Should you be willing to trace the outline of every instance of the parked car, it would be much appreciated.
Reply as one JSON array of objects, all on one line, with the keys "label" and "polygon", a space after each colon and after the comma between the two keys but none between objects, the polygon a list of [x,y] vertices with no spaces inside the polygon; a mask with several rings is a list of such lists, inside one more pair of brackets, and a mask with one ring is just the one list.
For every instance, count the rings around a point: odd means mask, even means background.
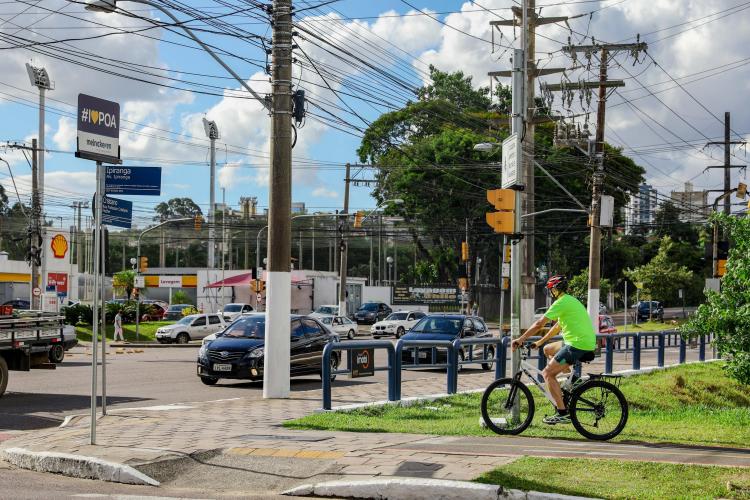
[{"label": "parked car", "polygon": [[5,302],[1,305],[7,306],[11,306],[15,309],[22,310],[30,310],[31,304],[29,300],[17,298],[18,299],[13,299]]},{"label": "parked car", "polygon": [[399,339],[416,324],[421,319],[427,315],[423,312],[419,311],[398,311],[392,313],[382,321],[376,323],[369,329],[375,339],[379,339],[382,336],[394,336]]},{"label": "parked car", "polygon": [[141,316],[141,321],[160,321],[164,319],[168,309],[168,306],[165,306],[158,302],[154,301],[143,301],[140,306],[141,311],[146,311]]},{"label": "parked car", "polygon": [[75,332],[75,328],[71,325],[64,325],[62,335],[62,342],[53,343],[50,347],[48,358],[49,357],[50,362],[58,364],[64,360],[65,352],[76,346],[78,343],[77,336]]},{"label": "parked car", "polygon": [[194,306],[190,304],[173,304],[168,307],[166,312],[162,320],[178,320],[183,318],[183,310],[187,308],[193,308]]},{"label": "parked car", "polygon": [[[617,329],[615,325],[614,321],[612,317],[608,315],[599,315],[599,323],[598,334],[613,334],[617,333]],[[601,347],[605,347],[606,343],[606,339],[598,339],[598,345]]]},{"label": "parked car", "polygon": [[[479,317],[456,314],[429,314],[423,318],[407,333],[401,338],[405,340],[425,340],[452,341],[458,338],[489,338],[493,337],[483,320]],[[431,363],[432,355],[432,348],[406,348],[402,351],[402,363],[407,364],[416,364],[415,352],[418,352],[419,363]],[[473,359],[481,359],[484,352],[484,346],[478,345],[461,349],[458,354],[459,360],[463,361],[469,358],[469,349],[473,349]],[[447,358],[447,349],[438,347],[435,361],[439,364],[445,363]],[[492,344],[487,349],[487,358],[494,358],[495,348]],[[493,366],[493,362],[488,362],[481,365],[484,370],[490,370]]]},{"label": "parked car", "polygon": [[192,340],[200,340],[225,328],[226,324],[221,314],[212,313],[214,314],[195,314],[186,316],[176,323],[172,325],[164,326],[157,329],[156,334],[157,341],[161,343],[174,343],[185,344]]},{"label": "parked car", "polygon": [[343,316],[317,316],[319,317],[314,317],[333,333],[346,338],[353,340],[357,334],[358,326],[355,322],[348,318]]},{"label": "parked car", "polygon": [[640,301],[633,306],[636,310],[637,321],[646,321],[650,319],[658,319],[659,321],[663,321],[664,311],[662,303],[658,301]]},{"label": "parked car", "polygon": [[316,318],[327,316],[339,316],[339,305],[321,305],[308,316]]},{"label": "parked car", "polygon": [[246,303],[231,303],[225,305],[222,311],[220,311],[224,318],[225,322],[230,323],[240,316],[240,315],[253,312],[253,309],[251,305]]},{"label": "parked car", "polygon": [[[266,313],[252,313],[240,317],[214,338],[201,346],[197,361],[197,374],[205,385],[214,385],[222,378],[235,379],[258,380],[263,379],[265,330]],[[290,376],[310,375],[317,374],[322,376],[322,353],[326,344],[338,340],[337,336],[333,334],[324,326],[314,318],[295,315],[291,315]],[[331,370],[337,370],[339,363],[339,352],[334,352],[331,357]],[[330,380],[336,379],[334,374]]]},{"label": "parked car", "polygon": [[362,304],[354,314],[353,318],[358,324],[365,323],[373,324],[384,319],[394,311],[385,303],[373,302]]}]

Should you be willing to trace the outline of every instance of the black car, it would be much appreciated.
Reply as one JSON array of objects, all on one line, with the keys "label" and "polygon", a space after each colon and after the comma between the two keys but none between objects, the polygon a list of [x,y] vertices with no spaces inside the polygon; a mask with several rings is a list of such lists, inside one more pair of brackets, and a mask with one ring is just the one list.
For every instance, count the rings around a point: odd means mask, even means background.
[{"label": "black car", "polygon": [[634,306],[636,309],[636,313],[638,321],[646,321],[650,319],[658,319],[659,321],[663,321],[664,311],[662,303],[657,301],[640,301]]},{"label": "black car", "polygon": [[369,303],[362,304],[358,310],[354,313],[353,318],[358,324],[364,323],[367,324],[373,324],[384,319],[392,313],[392,309],[385,303],[373,302],[367,302]]},{"label": "black car", "polygon": [[183,312],[186,309],[190,309],[195,307],[190,304],[171,304],[164,315],[162,320],[172,320],[176,321],[182,319],[184,315]]},{"label": "black car", "polygon": [[31,306],[30,300],[20,299],[14,299],[5,302],[1,305],[7,306],[11,306],[15,309],[20,310],[29,310]]},{"label": "black car", "polygon": [[[197,374],[205,385],[215,385],[221,378],[236,379],[261,380],[263,376],[266,313],[252,313],[238,318],[213,340],[203,345],[199,351],[197,363]],[[337,336],[331,333],[315,319],[297,315],[291,315],[291,338],[290,367],[291,376],[318,374],[322,376],[322,353],[326,344],[338,340]],[[331,357],[331,370],[337,370],[339,363],[339,354],[335,351]]]},{"label": "black car", "polygon": [[[402,340],[417,340],[452,341],[458,338],[489,338],[493,337],[483,320],[479,317],[456,314],[430,314],[418,322],[406,335],[402,336]],[[407,365],[416,364],[415,353],[417,353],[420,364],[431,364],[433,348],[406,348],[402,351],[402,364]],[[458,355],[460,361],[469,360],[469,350],[473,348],[472,359],[482,359],[484,354],[484,345],[461,348]],[[436,348],[435,363],[440,364],[446,363],[447,355],[447,348]],[[494,359],[495,345],[488,345],[486,359]],[[483,370],[490,370],[493,366],[492,362],[482,363]]]}]

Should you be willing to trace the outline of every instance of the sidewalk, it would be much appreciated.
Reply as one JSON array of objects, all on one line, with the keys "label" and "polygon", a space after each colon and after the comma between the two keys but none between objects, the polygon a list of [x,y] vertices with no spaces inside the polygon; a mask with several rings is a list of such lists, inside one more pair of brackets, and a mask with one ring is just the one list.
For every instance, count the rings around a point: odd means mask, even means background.
[{"label": "sidewalk", "polygon": [[[249,400],[244,398],[116,410],[98,420],[96,447],[89,444],[89,416],[72,417],[63,427],[25,433],[0,443],[0,454],[10,449],[66,454],[81,457],[78,464],[69,464],[61,472],[78,477],[101,478],[81,464],[94,459],[130,467],[159,482],[172,481],[192,464],[212,464],[230,469],[233,460],[252,460],[256,480],[268,482],[269,478],[260,474],[285,477],[262,486],[275,493],[301,484],[333,479],[369,479],[377,477],[409,477],[460,480],[469,480],[523,455],[609,458],[750,467],[750,451],[718,448],[619,443],[615,444],[497,436],[474,438],[382,433],[355,433],[324,431],[300,431],[283,428],[281,422],[311,413],[321,407],[321,392],[314,391],[293,391],[289,400]],[[343,378],[333,384],[334,405],[341,405],[385,399],[385,383],[364,383]],[[437,375],[428,379],[404,381],[402,391],[404,397],[443,393],[445,377]],[[462,374],[459,380],[459,390],[483,389],[493,377],[490,373],[476,371]],[[299,478],[278,472],[292,469],[305,471]]]}]

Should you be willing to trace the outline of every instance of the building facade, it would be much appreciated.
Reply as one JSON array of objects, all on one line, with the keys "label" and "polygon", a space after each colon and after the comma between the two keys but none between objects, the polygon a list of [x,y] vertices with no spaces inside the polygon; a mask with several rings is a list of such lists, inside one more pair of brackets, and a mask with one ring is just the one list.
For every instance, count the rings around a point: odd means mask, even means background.
[{"label": "building facade", "polygon": [[648,184],[644,183],[639,186],[638,193],[633,195],[625,209],[625,220],[626,234],[643,233],[649,232],[652,228],[655,221],[655,216],[658,205],[658,191]]},{"label": "building facade", "polygon": [[680,209],[680,220],[687,222],[702,222],[706,220],[710,212],[708,201],[708,193],[705,191],[694,191],[692,183],[686,181],[684,191],[671,191],[671,199],[677,208]]}]

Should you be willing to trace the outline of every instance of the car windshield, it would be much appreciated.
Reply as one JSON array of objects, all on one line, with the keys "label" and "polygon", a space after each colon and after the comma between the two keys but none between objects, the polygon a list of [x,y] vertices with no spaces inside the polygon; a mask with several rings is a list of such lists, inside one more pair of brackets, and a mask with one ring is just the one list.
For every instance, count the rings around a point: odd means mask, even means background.
[{"label": "car windshield", "polygon": [[196,320],[196,316],[186,316],[178,321],[177,324],[186,325],[190,325],[195,318]]},{"label": "car windshield", "polygon": [[378,304],[376,303],[369,303],[362,305],[359,310],[370,311],[377,311],[378,309]]},{"label": "car windshield", "polygon": [[179,304],[181,305],[171,305],[168,310],[171,312],[179,312],[183,310],[185,308],[190,306]]},{"label": "car windshield", "polygon": [[265,317],[261,316],[243,317],[230,325],[222,333],[222,337],[249,338],[253,338],[260,339],[264,338],[265,324]]},{"label": "car windshield", "polygon": [[407,316],[408,313],[404,312],[396,312],[398,313],[393,313],[386,318],[386,321],[393,321],[406,320]]},{"label": "car windshield", "polygon": [[315,312],[319,314],[324,314],[331,315],[336,313],[335,308],[331,306],[321,306],[317,308]]},{"label": "car windshield", "polygon": [[324,318],[320,318],[320,321],[325,324],[329,326],[332,322],[333,317],[322,317]]},{"label": "car windshield", "polygon": [[420,334],[437,333],[453,335],[458,334],[463,323],[463,318],[441,317],[424,317],[411,331],[411,333],[422,333]]},{"label": "car windshield", "polygon": [[229,304],[225,306],[224,311],[225,312],[237,312],[241,311],[242,307],[242,304]]}]

